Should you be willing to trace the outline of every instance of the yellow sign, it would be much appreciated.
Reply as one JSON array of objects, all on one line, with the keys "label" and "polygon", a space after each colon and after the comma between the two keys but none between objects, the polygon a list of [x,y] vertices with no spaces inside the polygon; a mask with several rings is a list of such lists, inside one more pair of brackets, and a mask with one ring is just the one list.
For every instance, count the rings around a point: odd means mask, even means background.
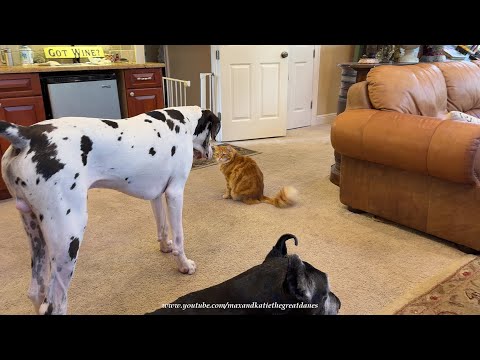
[{"label": "yellow sign", "polygon": [[104,52],[102,46],[77,46],[73,47],[63,46],[57,47],[48,47],[44,48],[44,53],[46,58],[76,58],[99,57],[104,58]]}]

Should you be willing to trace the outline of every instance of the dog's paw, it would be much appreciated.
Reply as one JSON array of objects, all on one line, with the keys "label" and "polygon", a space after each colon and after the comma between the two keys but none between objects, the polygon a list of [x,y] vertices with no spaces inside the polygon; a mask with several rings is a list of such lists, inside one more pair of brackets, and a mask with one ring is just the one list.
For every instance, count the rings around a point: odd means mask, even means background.
[{"label": "dog's paw", "polygon": [[185,262],[179,267],[179,271],[184,274],[191,274],[195,273],[196,269],[196,265],[194,261],[189,259],[186,259],[186,262]]},{"label": "dog's paw", "polygon": [[38,313],[40,315],[51,315],[53,311],[53,304],[50,304],[46,302],[45,302],[41,304]]},{"label": "dog's paw", "polygon": [[172,240],[168,240],[164,241],[160,241],[160,248],[161,252],[165,253],[169,253],[172,252],[173,248],[173,244]]}]

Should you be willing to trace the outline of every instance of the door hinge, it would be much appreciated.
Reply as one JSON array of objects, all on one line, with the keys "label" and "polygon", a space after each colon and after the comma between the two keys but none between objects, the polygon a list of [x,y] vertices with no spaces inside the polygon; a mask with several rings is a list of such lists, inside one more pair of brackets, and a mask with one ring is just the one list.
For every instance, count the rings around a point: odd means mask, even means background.
[{"label": "door hinge", "polygon": [[313,51],[313,58],[315,58],[315,48]]},{"label": "door hinge", "polygon": [[218,50],[216,50],[216,59],[219,60],[220,58],[220,51]]},{"label": "door hinge", "polygon": [[313,101],[312,99],[310,108],[312,109],[313,107]]}]

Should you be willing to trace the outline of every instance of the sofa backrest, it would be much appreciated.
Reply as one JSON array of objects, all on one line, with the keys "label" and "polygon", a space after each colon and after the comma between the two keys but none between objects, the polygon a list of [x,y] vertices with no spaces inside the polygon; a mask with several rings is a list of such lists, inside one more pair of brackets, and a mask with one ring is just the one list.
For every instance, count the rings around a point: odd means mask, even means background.
[{"label": "sofa backrest", "polygon": [[436,66],[439,67],[442,72],[446,82],[447,90],[447,111],[461,111],[476,116],[480,115],[480,66],[471,62],[446,62],[444,63],[435,63]]},{"label": "sofa backrest", "polygon": [[370,70],[367,76],[368,94],[373,108],[380,110],[387,110],[410,114],[444,118],[449,111],[462,111],[480,118],[480,62],[452,62],[426,63],[420,63],[413,65],[384,65],[376,67]]},{"label": "sofa backrest", "polygon": [[436,66],[431,63],[420,63],[413,65],[384,65],[376,67],[370,70],[367,76],[368,91],[370,100],[373,108],[380,110],[389,110],[409,114],[436,117],[443,117],[447,112],[447,90],[445,80],[441,70]]}]

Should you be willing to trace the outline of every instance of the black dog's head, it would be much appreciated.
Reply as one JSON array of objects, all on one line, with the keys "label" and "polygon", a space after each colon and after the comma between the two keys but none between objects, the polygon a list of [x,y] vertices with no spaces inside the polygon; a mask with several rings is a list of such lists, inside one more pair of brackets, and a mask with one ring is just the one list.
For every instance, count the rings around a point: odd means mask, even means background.
[{"label": "black dog's head", "polygon": [[277,258],[288,258],[288,266],[286,276],[283,285],[284,291],[297,299],[299,303],[318,305],[311,309],[311,314],[324,315],[333,315],[337,314],[341,306],[340,300],[330,289],[327,275],[323,272],[315,268],[307,262],[303,262],[297,255],[287,255],[286,241],[290,239],[294,239],[296,245],[298,245],[298,240],[293,234],[284,234],[278,240],[276,244],[265,258],[264,263],[271,261]]},{"label": "black dog's head", "polygon": [[326,274],[316,269],[306,262],[301,261],[297,255],[287,255],[287,250],[285,242],[292,237],[297,245],[298,241],[294,235],[284,234],[278,240],[276,244],[262,263],[251,268],[236,276],[216,285],[184,295],[168,305],[148,314],[160,315],[173,314],[190,314],[255,315],[259,314],[282,315],[292,314],[307,315],[337,314],[340,308],[340,301],[330,290]]}]

